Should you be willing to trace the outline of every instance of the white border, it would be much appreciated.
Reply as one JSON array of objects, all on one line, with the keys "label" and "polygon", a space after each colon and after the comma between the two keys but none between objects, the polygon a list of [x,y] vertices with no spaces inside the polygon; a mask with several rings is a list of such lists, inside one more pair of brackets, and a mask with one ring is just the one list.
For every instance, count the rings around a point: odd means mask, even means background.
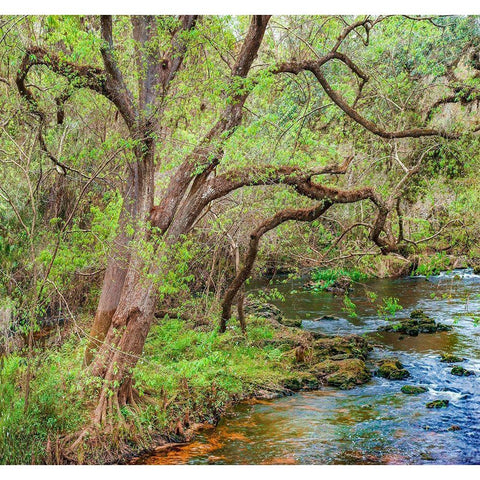
[{"label": "white border", "polygon": [[[36,14],[179,14],[183,13],[244,15],[249,14],[357,14],[365,13],[380,14],[436,14],[445,15],[454,14],[465,15],[480,14],[480,2],[469,0],[446,1],[442,0],[405,0],[395,3],[384,0],[341,0],[336,2],[321,0],[239,0],[204,0],[200,1],[188,0],[102,0],[25,0],[14,2],[10,0],[0,0],[0,14]],[[186,478],[195,480],[238,479],[268,478],[292,480],[292,476],[306,480],[314,479],[339,480],[356,478],[372,480],[385,480],[386,474],[389,480],[434,478],[438,480],[457,478],[464,480],[477,479],[480,471],[478,466],[352,466],[320,466],[302,465],[298,466],[132,466],[106,466],[45,467],[39,466],[0,466],[0,477],[5,479],[70,480],[110,476],[116,480],[131,480],[132,476],[145,480],[178,479]]]}]

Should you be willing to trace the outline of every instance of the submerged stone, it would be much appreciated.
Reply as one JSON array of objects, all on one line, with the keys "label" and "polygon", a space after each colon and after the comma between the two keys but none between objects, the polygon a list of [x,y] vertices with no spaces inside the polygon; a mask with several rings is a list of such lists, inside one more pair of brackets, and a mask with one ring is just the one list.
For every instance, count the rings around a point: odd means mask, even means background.
[{"label": "submerged stone", "polygon": [[420,455],[423,460],[431,461],[434,460],[434,456],[433,458],[429,453],[422,452]]},{"label": "submerged stone", "polygon": [[451,426],[446,430],[451,431],[457,431],[462,430],[460,429],[462,428],[457,425],[453,425]]},{"label": "submerged stone", "polygon": [[418,386],[406,385],[401,387],[401,392],[405,394],[414,395],[424,393],[428,391],[428,389],[424,387]]},{"label": "submerged stone", "polygon": [[376,372],[376,375],[385,378],[392,380],[401,380],[409,377],[410,373],[406,370],[401,362],[397,359],[393,358],[394,359],[385,359],[378,362],[377,364],[379,368]]},{"label": "submerged stone", "polygon": [[460,366],[457,365],[452,368],[451,373],[452,375],[461,376],[468,376],[475,375],[475,372],[470,370],[465,369],[464,367]]},{"label": "submerged stone", "polygon": [[449,403],[449,400],[444,399],[442,400],[436,400],[428,403],[427,402],[426,407],[430,409],[436,408],[434,409],[444,408],[448,407]]},{"label": "submerged stone", "polygon": [[447,353],[442,353],[441,356],[441,362],[452,363],[456,363],[461,362],[465,360],[465,358],[460,357],[453,354]]}]

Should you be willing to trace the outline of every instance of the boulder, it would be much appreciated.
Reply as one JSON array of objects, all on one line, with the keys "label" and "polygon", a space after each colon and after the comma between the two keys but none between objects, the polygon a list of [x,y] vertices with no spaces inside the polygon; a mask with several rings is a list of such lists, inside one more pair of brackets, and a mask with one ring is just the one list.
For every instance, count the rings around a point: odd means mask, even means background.
[{"label": "boulder", "polygon": [[465,369],[464,367],[460,366],[457,365],[452,368],[451,373],[452,375],[461,376],[468,376],[475,375],[475,372],[470,370]]},{"label": "boulder", "polygon": [[443,353],[442,352],[440,361],[442,362],[449,363],[455,363],[462,362],[466,359],[453,354],[447,353]]},{"label": "boulder", "polygon": [[280,323],[283,317],[281,310],[273,304],[261,302],[257,300],[248,300],[245,304],[244,309],[245,313],[253,315],[257,317],[278,320]]},{"label": "boulder", "polygon": [[302,328],[302,320],[298,319],[291,319],[283,318],[280,320],[276,320],[280,323],[285,326],[289,327]]},{"label": "boulder", "polygon": [[347,276],[342,276],[338,278],[337,278],[334,283],[330,286],[326,288],[326,291],[330,292],[335,294],[342,295],[351,290],[351,286],[352,280]]},{"label": "boulder", "polygon": [[320,385],[319,381],[314,374],[305,373],[285,380],[284,384],[285,388],[293,391],[318,389]]},{"label": "boulder", "polygon": [[314,374],[323,382],[331,386],[337,387],[341,389],[349,389],[367,382],[371,379],[371,374],[367,368],[364,361],[358,358],[350,358],[336,361],[329,359],[325,360],[316,365],[313,369]]},{"label": "boulder", "polygon": [[340,355],[339,359],[354,358],[359,358],[364,360],[372,348],[366,339],[358,335],[353,334],[348,336],[326,337],[317,339],[314,343],[314,355],[317,360],[321,360],[335,356]]},{"label": "boulder", "polygon": [[434,333],[442,331],[448,331],[452,329],[451,326],[435,322],[432,318],[427,315],[421,310],[415,310],[411,312],[410,318],[400,319],[397,323],[384,326],[379,328],[380,331],[397,332],[412,336],[416,336],[420,333]]},{"label": "boulder", "polygon": [[323,316],[317,318],[311,319],[308,320],[312,321],[316,321],[314,322],[321,321],[326,321],[339,320],[340,318],[335,316],[327,315],[323,315]]}]

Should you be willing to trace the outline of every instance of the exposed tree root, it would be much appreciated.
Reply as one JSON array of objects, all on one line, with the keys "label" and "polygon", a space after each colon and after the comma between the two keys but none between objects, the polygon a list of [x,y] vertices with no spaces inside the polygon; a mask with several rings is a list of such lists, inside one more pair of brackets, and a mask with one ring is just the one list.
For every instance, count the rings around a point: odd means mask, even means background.
[{"label": "exposed tree root", "polygon": [[[81,430],[62,438],[58,451],[55,463],[83,464],[84,452],[96,450],[99,456],[104,452],[106,458],[122,456],[124,448],[122,438],[124,432],[131,432],[132,425],[126,421],[122,408],[127,407],[137,412],[140,410],[139,404],[140,396],[129,382],[120,387],[116,392],[106,388],[102,389],[97,405],[93,411],[88,425]],[[148,401],[148,398],[142,398],[142,401]]]}]

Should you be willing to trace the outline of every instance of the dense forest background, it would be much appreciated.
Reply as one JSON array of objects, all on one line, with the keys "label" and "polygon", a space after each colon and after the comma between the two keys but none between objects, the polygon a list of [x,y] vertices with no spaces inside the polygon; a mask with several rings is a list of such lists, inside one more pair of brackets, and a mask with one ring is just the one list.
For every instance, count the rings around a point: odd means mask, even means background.
[{"label": "dense forest background", "polygon": [[229,402],[284,377],[286,366],[279,353],[287,348],[268,341],[273,328],[244,313],[250,301],[266,301],[276,291],[248,292],[248,278],[263,275],[305,275],[326,270],[334,277],[409,275],[478,264],[480,257],[480,182],[479,178],[480,24],[475,16],[418,17],[414,16],[191,16],[176,17],[76,16],[1,16],[0,25],[0,458],[3,463],[111,462],[133,447],[147,446],[155,435],[185,436],[190,426],[220,414]]}]

